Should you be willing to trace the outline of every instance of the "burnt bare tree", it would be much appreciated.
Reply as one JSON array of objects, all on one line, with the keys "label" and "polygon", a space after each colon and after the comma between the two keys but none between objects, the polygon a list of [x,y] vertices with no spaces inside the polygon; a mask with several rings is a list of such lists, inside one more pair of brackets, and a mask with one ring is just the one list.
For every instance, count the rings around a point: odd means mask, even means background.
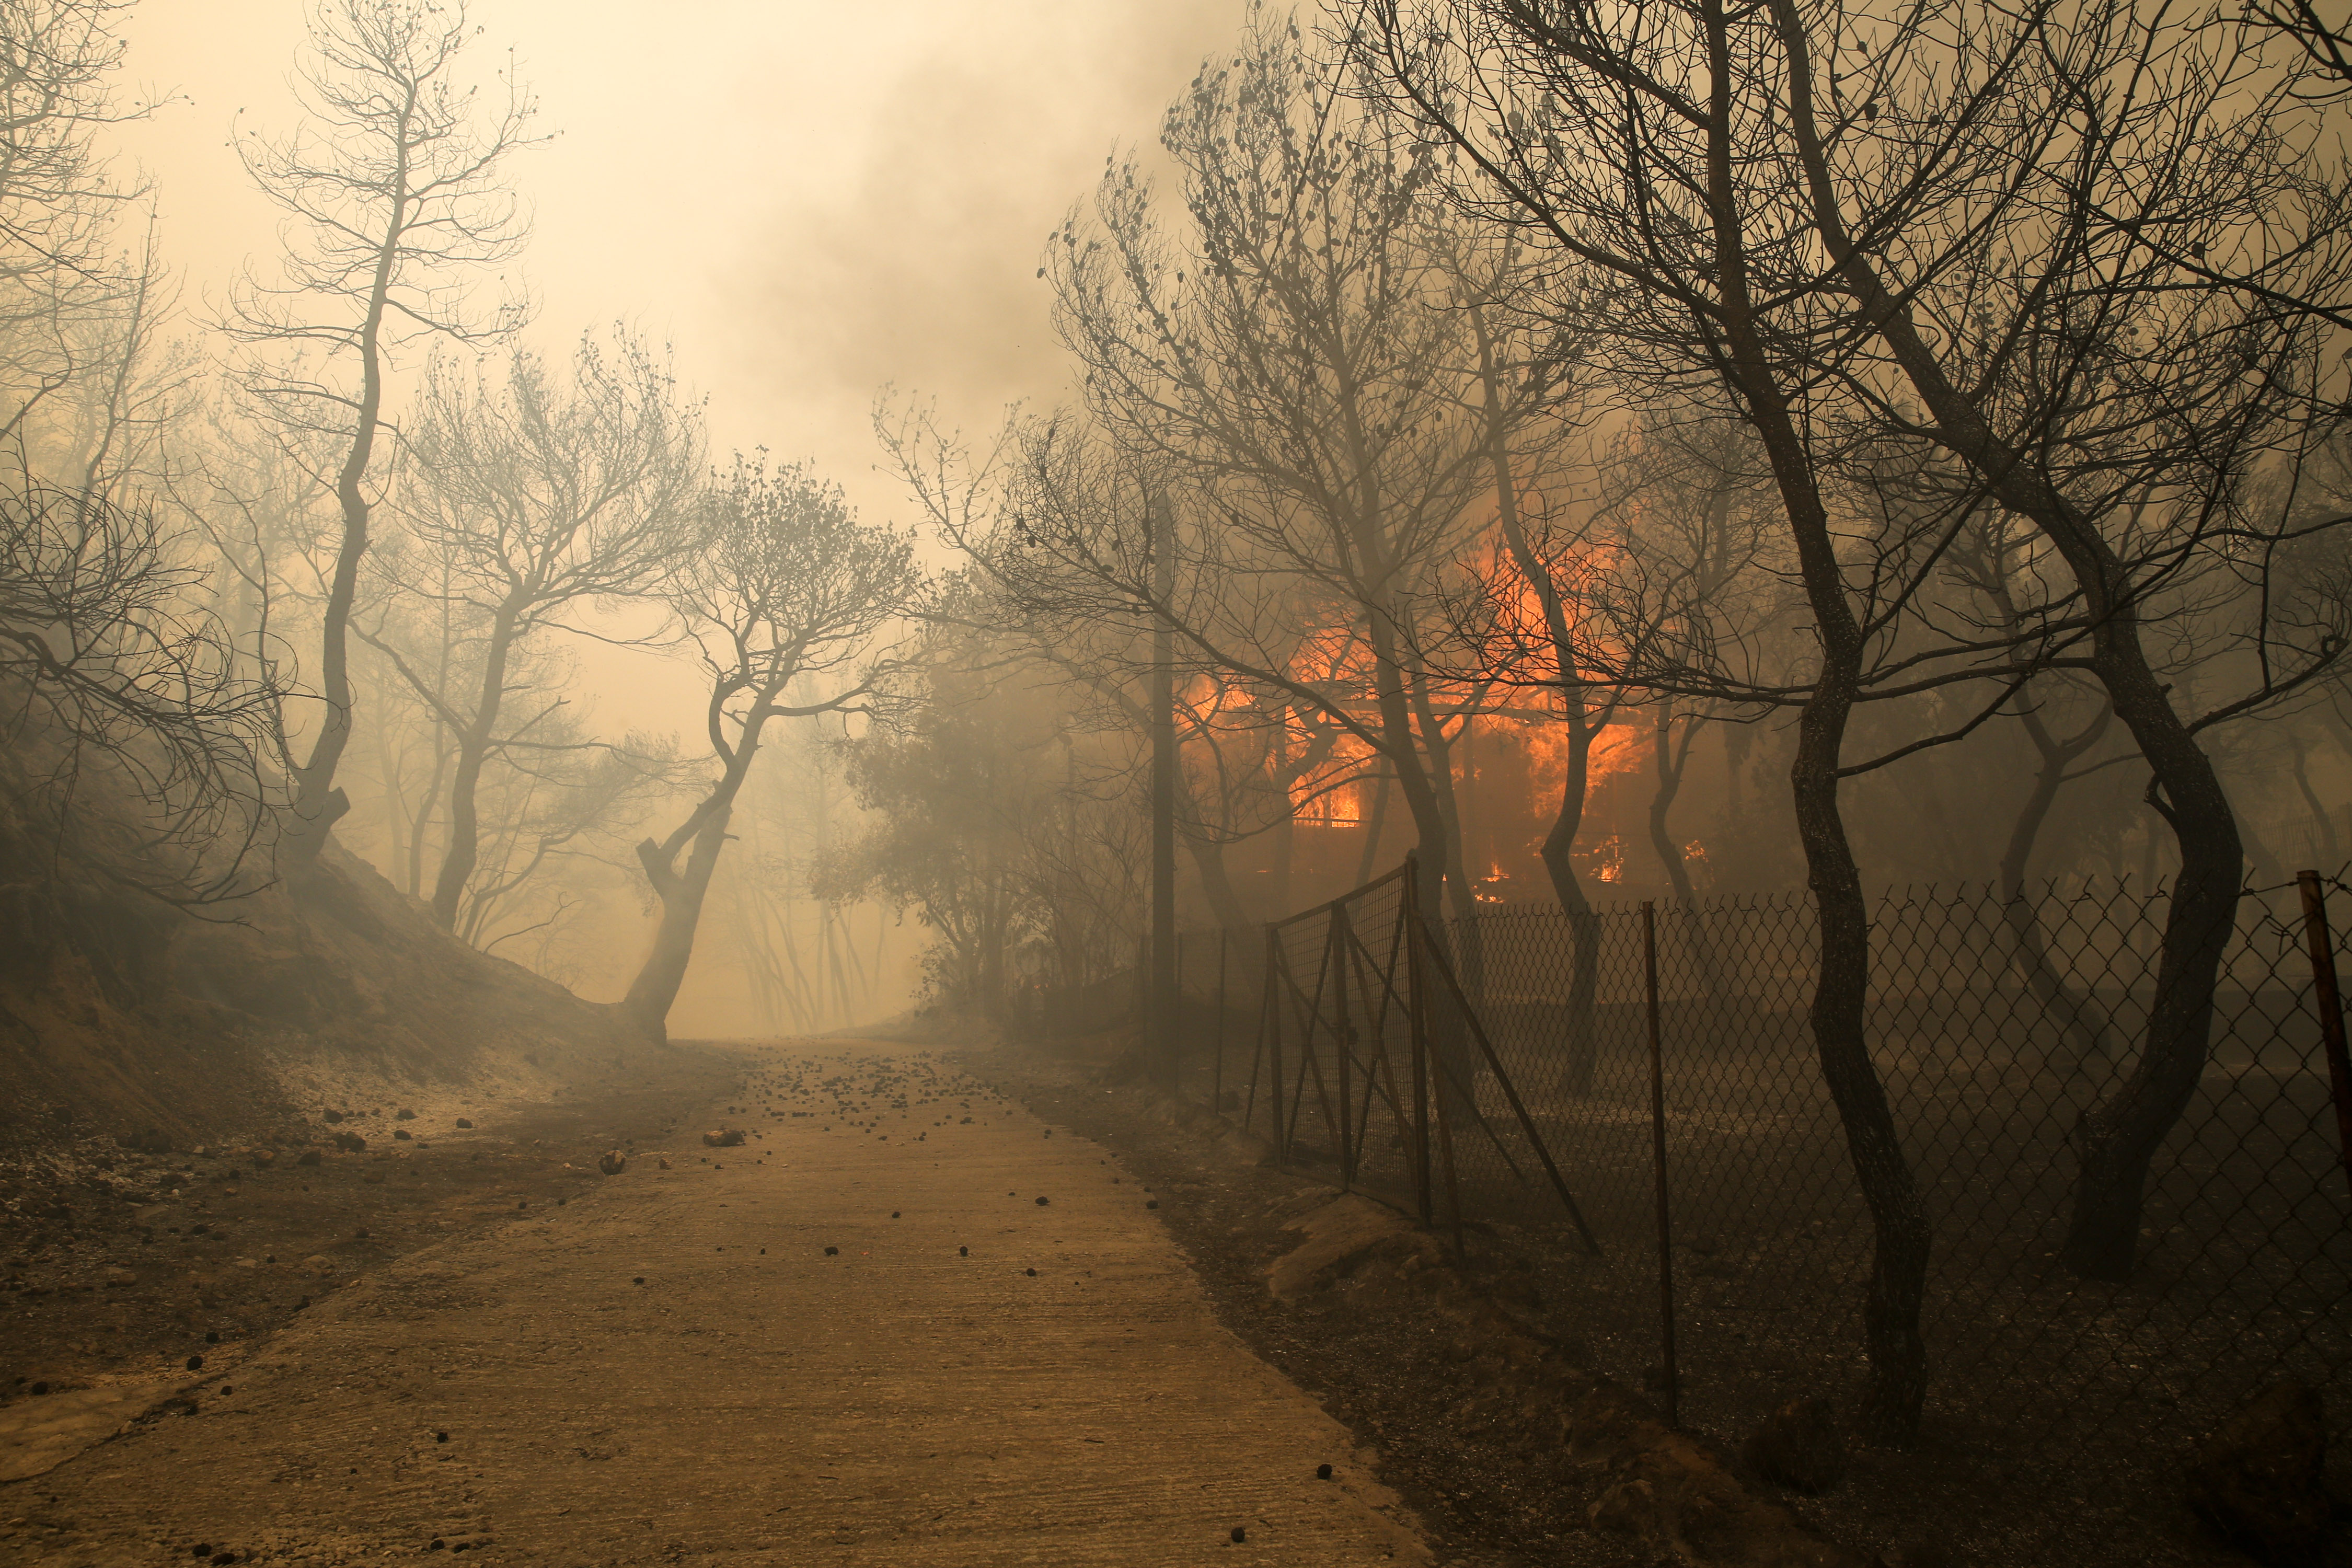
[{"label": "burnt bare tree", "polygon": [[238,658],[232,631],[203,607],[193,551],[150,507],[121,507],[85,491],[46,485],[17,465],[0,474],[0,760],[12,879],[54,888],[82,879],[184,908],[201,909],[249,894],[268,880],[257,868],[270,849],[269,728],[278,693]]},{"label": "burnt bare tree", "polygon": [[[2084,1184],[2068,1258],[2087,1273],[2128,1270],[2146,1162],[2201,1071],[2214,970],[2239,880],[2235,828],[2194,730],[2290,691],[2330,655],[2320,615],[2292,605],[2244,630],[2252,686],[2203,716],[2175,711],[2137,643],[2140,618],[2183,569],[2259,558],[2263,531],[2238,504],[2246,471],[2314,402],[2290,309],[2342,263],[2331,201],[2265,128],[2277,99],[2242,115],[2255,77],[2118,6],[1998,16],[1934,7],[1670,6],[1605,15],[1572,5],[1373,3],[1346,10],[1371,88],[1465,158],[1467,204],[1537,236],[1610,289],[1615,341],[1642,350],[1639,374],[1717,381],[1769,454],[1813,618],[1821,666],[1802,703],[1793,784],[1825,944],[1814,1029],[1879,1234],[1868,1315],[1874,1366],[1867,1425],[1895,1437],[1915,1427],[1925,1368],[1915,1324],[1928,1236],[1861,1028],[1868,942],[1855,864],[1836,809],[1837,781],[1965,734],[2002,709],[2038,670],[2092,668],[2146,758],[2184,855],[2148,1049],[2131,1086],[2085,1121]],[[1884,657],[1893,610],[1933,625],[1918,589],[1975,505],[1988,500],[2032,521],[2069,575],[2042,599],[2022,638],[1938,627],[1935,647]],[[1909,542],[1873,571],[1861,616],[1847,599],[1823,467],[1866,467],[1902,440],[1926,444],[1944,470],[1942,494],[1880,513]],[[1855,701],[1966,682],[1985,692],[1952,726],[1859,763],[1840,754]],[[2131,533],[2154,483],[2161,528]],[[2310,232],[2275,245],[2277,213]]]},{"label": "burnt bare tree", "polygon": [[[1416,653],[1415,602],[1470,531],[1468,510],[1492,475],[1491,418],[1513,426],[1552,402],[1549,383],[1512,380],[1500,410],[1475,412],[1475,352],[1454,272],[1423,212],[1436,172],[1425,152],[1361,113],[1344,93],[1338,71],[1277,21],[1260,12],[1231,64],[1214,60],[1169,115],[1161,140],[1181,173],[1184,221],[1168,221],[1145,174],[1130,162],[1108,172],[1087,222],[1074,217],[1047,247],[1060,334],[1085,370],[1087,412],[1109,444],[1160,478],[1189,529],[1194,557],[1183,574],[1224,584],[1171,627],[1189,659],[1288,693],[1375,754],[1402,795],[1420,844],[1418,898],[1434,919],[1450,885],[1467,899],[1435,755],[1444,722]],[[1287,668],[1301,633],[1312,627],[1361,642],[1370,702],[1339,701]],[[1099,562],[1104,582],[1129,603],[1153,603],[1151,582],[1068,531],[1106,526],[1064,508],[1061,554]],[[1281,622],[1302,608],[1320,625]]]},{"label": "burnt bare tree", "polygon": [[620,1006],[623,1016],[658,1039],[688,966],[701,908],[727,839],[730,815],[756,760],[767,725],[773,720],[878,713],[889,700],[893,662],[876,649],[876,640],[909,608],[921,582],[908,537],[861,523],[837,490],[797,465],[769,473],[763,460],[739,458],[711,495],[698,550],[671,584],[670,602],[710,683],[704,728],[718,771],[698,803],[665,837],[642,840],[635,854],[660,907],[652,945]]},{"label": "burnt bare tree", "polygon": [[[608,353],[584,335],[572,359],[568,384],[535,353],[516,351],[496,386],[476,367],[440,358],[433,364],[405,433],[409,461],[401,508],[410,547],[391,561],[398,594],[462,608],[473,631],[471,691],[451,692],[438,666],[412,667],[396,642],[354,623],[400,674],[415,697],[432,705],[452,737],[446,846],[430,900],[436,921],[453,930],[478,858],[478,788],[492,756],[539,743],[531,733],[565,697],[524,683],[518,655],[547,634],[565,629],[585,604],[657,594],[694,551],[702,472],[698,408],[679,402],[667,360],[624,331]],[[509,699],[528,694],[523,715],[509,713]]]},{"label": "burnt bare tree", "polygon": [[152,251],[127,267],[116,249],[116,219],[147,194],[138,184],[117,182],[95,140],[103,128],[144,116],[152,104],[118,101],[111,83],[126,48],[116,31],[131,8],[129,0],[7,0],[0,8],[0,435],[15,436],[58,394],[101,378],[127,357],[94,338],[92,321],[115,317],[156,280]]},{"label": "burnt bare tree", "polygon": [[297,131],[276,140],[240,131],[235,142],[250,179],[285,216],[288,246],[275,281],[248,275],[235,291],[226,329],[247,355],[244,381],[258,416],[286,431],[289,447],[318,462],[317,481],[334,495],[341,521],[320,617],[319,719],[307,758],[295,767],[285,850],[298,865],[315,857],[349,804],[334,784],[353,726],[348,634],[380,488],[373,479],[387,377],[402,350],[430,340],[487,345],[520,325],[524,304],[518,295],[479,308],[467,287],[471,277],[513,259],[529,235],[520,203],[501,183],[509,156],[528,143],[532,99],[509,77],[501,103],[486,113],[457,76],[458,58],[472,36],[463,7],[408,0],[319,0],[310,12],[310,57],[300,76],[309,114]]}]

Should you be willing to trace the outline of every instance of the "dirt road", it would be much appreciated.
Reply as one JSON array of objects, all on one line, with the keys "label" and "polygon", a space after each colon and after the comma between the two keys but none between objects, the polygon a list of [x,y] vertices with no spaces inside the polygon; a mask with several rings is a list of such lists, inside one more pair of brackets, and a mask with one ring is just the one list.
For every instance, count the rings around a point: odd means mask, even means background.
[{"label": "dirt road", "polygon": [[0,1561],[68,1566],[226,1561],[331,1565],[450,1550],[486,1563],[1345,1564],[1428,1560],[1414,1521],[1356,1460],[1346,1430],[1221,1329],[1137,1181],[1100,1147],[1052,1129],[918,1053],[825,1043],[748,1057],[749,1087],[709,1120],[755,1134],[740,1148],[704,1148],[697,1136],[635,1152],[625,1171],[579,1199],[415,1252],[341,1290],[231,1365],[209,1364],[189,1396],[45,1475],[0,1489]]}]

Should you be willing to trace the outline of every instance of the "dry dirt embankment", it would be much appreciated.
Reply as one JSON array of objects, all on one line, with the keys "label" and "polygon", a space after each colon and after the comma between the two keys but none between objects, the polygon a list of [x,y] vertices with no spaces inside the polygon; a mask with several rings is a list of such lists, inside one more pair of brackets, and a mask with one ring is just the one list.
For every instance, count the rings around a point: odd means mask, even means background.
[{"label": "dry dirt embankment", "polygon": [[636,1039],[560,986],[457,942],[363,864],[335,851],[297,888],[271,889],[234,907],[236,923],[196,921],[83,888],[19,881],[0,888],[14,924],[0,950],[0,1433],[49,1427],[40,1453],[0,1454],[0,1479],[38,1467],[104,1415],[133,1412],[187,1379],[187,1357],[233,1355],[360,1272],[521,1203],[554,1204],[592,1174],[598,1152],[706,1103],[736,1066]]},{"label": "dry dirt embankment", "polygon": [[0,1559],[53,1565],[188,1563],[201,1545],[215,1560],[329,1566],[462,1548],[476,1561],[561,1563],[1112,1563],[1350,1564],[1427,1560],[1416,1525],[1357,1457],[1346,1430],[1220,1327],[1199,1284],[1118,1158],[910,1051],[808,1045],[746,1060],[745,1089],[711,1112],[751,1131],[742,1147],[649,1149],[562,1208],[533,1207],[371,1271],[170,1406],[38,1479],[0,1489]]}]

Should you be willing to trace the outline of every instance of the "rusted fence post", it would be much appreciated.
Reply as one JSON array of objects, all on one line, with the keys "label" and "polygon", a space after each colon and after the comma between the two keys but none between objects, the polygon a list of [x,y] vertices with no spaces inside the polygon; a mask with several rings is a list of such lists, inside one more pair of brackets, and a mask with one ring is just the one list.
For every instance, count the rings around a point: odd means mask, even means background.
[{"label": "rusted fence post", "polygon": [[1672,1239],[1654,908],[1653,900],[1641,904],[1653,1132],[1664,1405],[1667,1426],[1678,1426],[1678,1374],[1672,1256]]},{"label": "rusted fence post", "polygon": [[2304,914],[2305,937],[2313,972],[2324,1053],[2326,1058],[2339,1137],[2339,1155],[2348,1184],[2352,1184],[2352,1060],[2348,1060],[2345,1022],[2330,932],[2327,923],[2324,887],[2318,871],[2306,869],[2296,874]]}]

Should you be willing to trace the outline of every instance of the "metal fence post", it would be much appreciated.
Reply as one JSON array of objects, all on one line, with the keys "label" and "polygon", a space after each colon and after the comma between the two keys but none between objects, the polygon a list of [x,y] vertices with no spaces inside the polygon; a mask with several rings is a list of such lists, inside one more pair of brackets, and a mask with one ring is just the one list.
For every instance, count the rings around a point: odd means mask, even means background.
[{"label": "metal fence post", "polygon": [[1655,928],[1655,901],[1644,900],[1641,905],[1654,1172],[1664,1384],[1666,1423],[1678,1427],[1678,1375],[1672,1257],[1672,1242]]},{"label": "metal fence post", "polygon": [[1356,1162],[1350,1136],[1352,1127],[1349,1062],[1352,1042],[1348,999],[1349,978],[1348,942],[1351,930],[1343,903],[1333,908],[1329,960],[1337,971],[1334,995],[1334,1027],[1337,1056],[1335,1069],[1339,1090],[1339,1121],[1334,1130],[1340,1169],[1342,1194],[1351,1192]]},{"label": "metal fence post", "polygon": [[1181,1093],[1181,1054],[1189,1031],[1182,1024],[1186,1012],[1183,987],[1184,933],[1180,931],[1175,935],[1171,994],[1173,1015],[1163,1026],[1170,1033],[1167,1067],[1171,1092]]},{"label": "metal fence post", "polygon": [[2318,871],[2305,870],[2296,874],[2305,920],[2305,935],[2315,983],[2324,1052],[2327,1063],[2339,1138],[2339,1155],[2348,1183],[2352,1183],[2352,1060],[2348,1060],[2346,1029],[2331,937],[2326,919],[2325,891]]},{"label": "metal fence post", "polygon": [[1425,968],[1422,949],[1423,934],[1419,917],[1410,903],[1415,889],[1414,858],[1408,855],[1401,896],[1407,901],[1404,918],[1407,964],[1408,1008],[1414,1135],[1413,1144],[1414,1184],[1419,1220],[1423,1228],[1434,1224],[1430,1154],[1428,1037]]},{"label": "metal fence post", "polygon": [[1223,1110],[1223,1064],[1227,998],[1227,957],[1229,931],[1221,926],[1219,931],[1218,954],[1218,976],[1213,1055],[1213,1087],[1212,1108],[1222,1114]]},{"label": "metal fence post", "polygon": [[1278,1166],[1288,1165],[1287,1124],[1285,1113],[1283,1090],[1285,1072],[1282,1049],[1282,1000],[1275,985],[1285,965],[1276,926],[1268,925],[1268,993],[1271,999],[1272,1026],[1269,1038],[1270,1091],[1276,1162]]}]

